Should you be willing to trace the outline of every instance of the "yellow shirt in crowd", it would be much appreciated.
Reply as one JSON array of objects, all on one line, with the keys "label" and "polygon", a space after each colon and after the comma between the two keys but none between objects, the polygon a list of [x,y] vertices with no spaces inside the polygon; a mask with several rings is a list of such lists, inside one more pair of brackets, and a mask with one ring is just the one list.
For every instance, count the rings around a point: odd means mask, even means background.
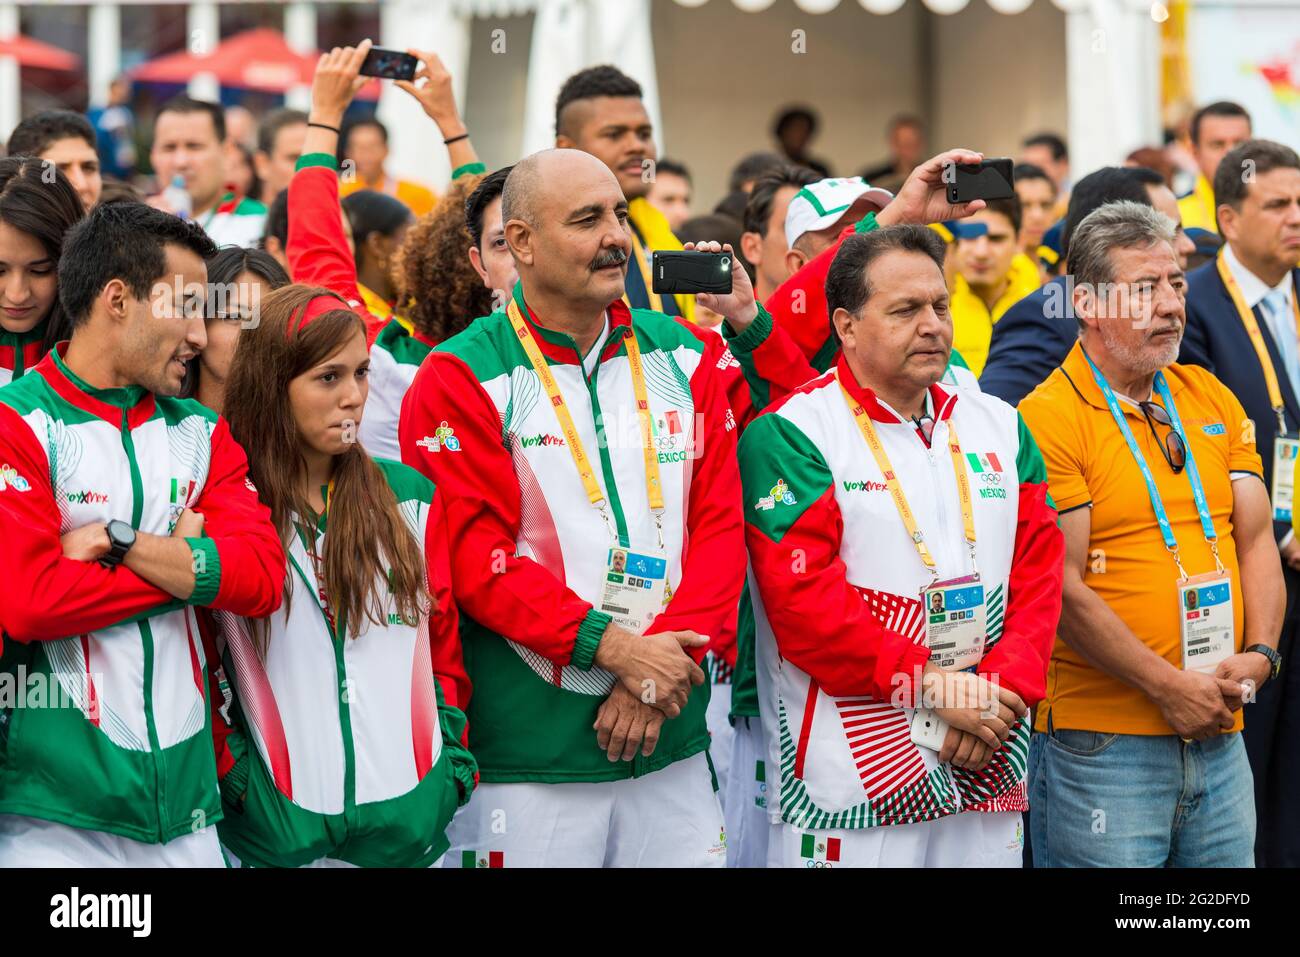
[{"label": "yellow shirt in crowd", "polygon": [[[1084,581],[1146,646],[1178,668],[1182,665],[1176,564],[1165,547],[1141,473],[1095,381],[1078,342],[1063,363],[1017,407],[1045,459],[1050,493],[1060,513],[1091,505],[1091,527]],[[1242,650],[1243,600],[1232,522],[1233,495],[1231,473],[1263,473],[1242,404],[1219,380],[1202,368],[1175,364],[1163,370],[1196,461],[1218,539],[1219,554],[1232,579],[1236,652]],[[1046,730],[1049,711],[1056,728],[1127,734],[1164,735],[1174,734],[1156,704],[1136,688],[1093,667],[1058,634],[1049,664],[1046,700],[1037,708],[1037,730]],[[1215,570],[1215,563],[1203,533],[1186,470],[1176,475],[1164,459],[1145,417],[1137,408],[1121,401],[1129,426],[1152,472],[1189,576]],[[1242,729],[1242,713],[1237,711],[1232,730]],[[1163,441],[1167,427],[1156,427]]]},{"label": "yellow shirt in crowd", "polygon": [[392,196],[405,204],[417,218],[431,212],[437,201],[436,194],[426,187],[416,182],[386,176],[383,181],[374,183],[364,182],[358,177],[345,181],[341,180],[339,188],[340,199],[362,189],[369,189]]},{"label": "yellow shirt in crowd", "polygon": [[1009,270],[1007,288],[990,310],[981,298],[974,293],[960,274],[954,275],[950,298],[950,307],[953,323],[953,349],[961,354],[974,374],[979,377],[988,356],[993,326],[1012,305],[1041,286],[1041,275],[1037,264],[1023,253],[1016,253]]},{"label": "yellow shirt in crowd", "polygon": [[1177,200],[1183,229],[1201,228],[1217,233],[1216,207],[1214,193],[1211,183],[1199,172],[1193,191]]}]

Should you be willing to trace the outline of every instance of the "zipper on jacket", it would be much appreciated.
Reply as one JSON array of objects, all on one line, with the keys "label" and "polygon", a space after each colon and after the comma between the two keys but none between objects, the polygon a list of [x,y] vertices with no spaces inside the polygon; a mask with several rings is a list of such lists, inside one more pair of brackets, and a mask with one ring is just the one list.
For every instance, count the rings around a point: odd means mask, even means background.
[{"label": "zipper on jacket", "polygon": [[[152,633],[148,620],[144,619],[136,623],[140,634],[144,660],[143,667],[143,701],[146,725],[155,776],[155,807],[158,842],[163,841],[166,829],[166,794],[164,761],[156,724],[153,705],[154,645]],[[143,509],[143,485],[136,456],[129,423],[129,409],[122,409],[121,440],[128,461],[132,491],[132,527],[138,529],[141,521]]]},{"label": "zipper on jacket", "polygon": [[[598,394],[598,374],[601,367],[601,361],[599,357],[589,380],[584,376],[588,390],[598,444],[599,455],[606,486],[606,492],[615,521],[620,546],[624,548],[630,547],[630,540],[625,516],[621,504],[614,476],[614,472],[609,452],[607,436]],[[582,368],[579,354],[580,370]]]},{"label": "zipper on jacket", "polygon": [[355,747],[351,725],[349,697],[352,691],[348,684],[345,657],[346,630],[345,615],[340,615],[339,626],[334,636],[334,644],[339,693],[339,719],[345,759],[344,788],[344,805],[345,825],[350,832],[353,817],[356,807],[356,770]]}]

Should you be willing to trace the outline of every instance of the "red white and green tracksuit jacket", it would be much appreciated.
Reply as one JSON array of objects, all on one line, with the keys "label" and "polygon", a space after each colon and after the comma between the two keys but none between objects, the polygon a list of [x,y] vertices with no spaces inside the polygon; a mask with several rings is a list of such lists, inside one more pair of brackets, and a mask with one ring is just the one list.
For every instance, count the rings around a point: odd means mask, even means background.
[{"label": "red white and green tracksuit jacket", "polygon": [[259,201],[251,198],[238,196],[232,192],[227,192],[210,212],[196,220],[218,247],[235,246],[247,248],[257,248],[260,244],[264,231],[267,207]]},{"label": "red white and green tracksuit jacket", "polygon": [[[752,413],[761,411],[831,368],[840,354],[839,344],[831,329],[825,287],[828,270],[844,239],[855,232],[870,232],[878,228],[874,211],[853,227],[845,228],[835,243],[795,272],[758,309],[758,316],[744,332],[734,336],[725,322],[721,328],[748,384]],[[759,716],[754,655],[753,612],[747,590],[740,610],[731,714],[734,718]],[[978,381],[955,349],[941,382],[951,387],[979,391]]]},{"label": "red white and green tracksuit jacket", "polygon": [[[1030,728],[1027,718],[1017,723],[1012,736],[983,771],[973,772],[938,763],[936,753],[910,743],[910,709],[891,705],[899,688],[908,701],[913,677],[929,658],[919,590],[930,581],[833,373],[803,386],[749,426],[739,445],[748,549],[761,600],[756,605],[760,664],[774,693],[777,738],[768,742],[768,759],[781,770],[781,817],[793,826],[821,829],[858,828],[925,821],[964,811],[1023,810],[1026,806],[1025,770]],[[930,388],[936,422],[929,446],[914,427],[857,385],[841,357],[835,368],[871,417],[934,559],[940,581],[971,572],[947,438],[950,421],[957,428],[972,492],[979,567],[987,603],[987,645],[977,672],[993,676],[1032,705],[1043,698],[1048,662],[1060,609],[1064,548],[1039,451],[1017,412],[999,400],[978,392]],[[787,493],[773,501],[772,488],[783,483]]]},{"label": "red white and green tracksuit jacket", "polygon": [[[551,404],[505,313],[494,313],[438,346],[420,369],[401,412],[401,442],[404,458],[433,478],[445,495],[454,590],[466,621],[462,630],[467,670],[475,688],[469,710],[470,744],[485,782],[607,781],[642,775],[706,750],[707,685],[695,688],[682,715],[666,722],[654,755],[611,764],[596,745],[592,723],[615,678],[592,663],[609,617],[593,607],[604,581],[610,531],[587,497]],[[665,504],[663,532],[672,598],[647,631],[688,629],[713,637],[733,626],[744,564],[734,423],[721,383],[716,355],[690,329],[659,313],[609,305],[609,336],[588,379],[572,338],[536,325],[517,286],[514,295],[558,384],[597,474],[622,545],[657,542],[648,502],[640,430],[624,339],[633,326],[640,346]],[[598,441],[597,421],[608,441]]]},{"label": "red white and green tracksuit jacket", "polygon": [[10,332],[0,327],[0,387],[6,385],[22,376],[36,366],[44,354],[43,342],[46,330],[47,321],[43,320],[30,330],[20,333]]},{"label": "red white and green tracksuit jacket", "polygon": [[[2,670],[39,681],[69,707],[16,707],[0,714],[0,812],[26,815],[148,842],[164,842],[219,820],[221,812],[210,732],[205,657],[191,606],[208,606],[250,616],[267,615],[280,605],[286,559],[268,515],[248,477],[247,460],[222,419],[195,401],[157,397],[136,387],[98,390],[81,381],[51,352],[31,373],[0,391],[0,580],[5,583],[0,625],[6,635]],[[88,524],[120,520],[147,534],[168,535],[186,506],[205,516],[205,538],[189,539],[196,575],[195,590],[187,602],[174,599],[122,566],[113,569],[64,557],[59,536]]]},{"label": "red white and green tracksuit jacket", "polygon": [[[387,626],[379,628],[367,620],[355,639],[330,610],[312,557],[299,534],[289,542],[285,608],[271,617],[265,655],[259,654],[246,619],[220,612],[205,634],[221,667],[212,696],[219,712],[213,719],[222,792],[227,812],[220,826],[221,839],[243,862],[256,866],[300,866],[324,857],[364,866],[430,866],[449,846],[444,831],[457,807],[469,800],[477,768],[462,739],[469,688],[461,659],[456,609],[452,598],[441,504],[430,481],[402,463],[375,459],[426,559],[433,609],[412,626],[401,621],[393,598],[386,599]],[[322,517],[312,547],[323,556],[328,522]],[[229,682],[233,703],[222,692],[223,679]]]}]

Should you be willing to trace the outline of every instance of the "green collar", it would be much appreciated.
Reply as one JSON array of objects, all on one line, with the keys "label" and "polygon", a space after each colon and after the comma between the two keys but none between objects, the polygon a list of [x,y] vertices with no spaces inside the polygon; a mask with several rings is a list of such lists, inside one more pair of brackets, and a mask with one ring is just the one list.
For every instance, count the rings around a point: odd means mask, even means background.
[{"label": "green collar", "polygon": [[44,317],[30,329],[24,332],[13,332],[0,327],[0,343],[11,346],[16,347],[44,338],[48,324],[48,317]]},{"label": "green collar", "polygon": [[[580,351],[577,342],[568,334],[547,328],[539,324],[529,310],[525,302],[521,282],[517,282],[513,292],[513,297],[523,317],[540,341],[554,348],[568,350],[578,361],[578,365],[582,367],[584,356]],[[623,336],[630,327],[630,322],[624,326],[614,322],[614,317],[611,313],[605,318],[609,325],[609,335],[605,343],[606,347],[612,342],[621,342]]]}]

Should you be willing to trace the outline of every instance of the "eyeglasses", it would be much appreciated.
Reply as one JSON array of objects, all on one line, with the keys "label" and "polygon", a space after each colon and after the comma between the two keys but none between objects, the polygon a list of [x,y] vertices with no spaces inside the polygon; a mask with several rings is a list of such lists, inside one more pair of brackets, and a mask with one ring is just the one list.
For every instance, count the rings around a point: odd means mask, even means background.
[{"label": "eyeglasses", "polygon": [[[1185,467],[1187,450],[1183,437],[1173,428],[1173,423],[1165,409],[1161,405],[1148,400],[1137,404],[1143,413],[1167,463],[1175,474],[1179,474]],[[1162,441],[1156,429],[1157,424],[1170,430]]]}]

